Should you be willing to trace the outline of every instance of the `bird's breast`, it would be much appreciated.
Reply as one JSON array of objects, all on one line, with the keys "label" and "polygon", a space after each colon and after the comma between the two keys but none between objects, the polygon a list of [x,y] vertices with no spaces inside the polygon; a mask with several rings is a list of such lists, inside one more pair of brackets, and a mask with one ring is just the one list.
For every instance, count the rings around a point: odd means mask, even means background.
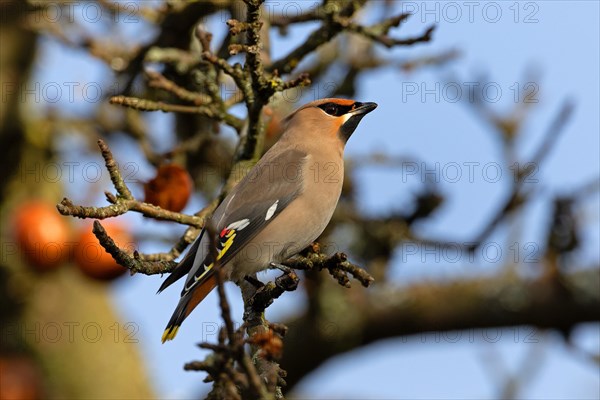
[{"label": "bird's breast", "polygon": [[235,258],[231,279],[235,280],[240,279],[245,275],[267,268],[270,262],[281,262],[298,253],[319,237],[329,223],[337,205],[342,189],[344,172],[343,160],[333,160],[316,157],[310,155],[299,172],[302,185],[302,190],[299,196],[283,210],[255,237],[240,252]]}]

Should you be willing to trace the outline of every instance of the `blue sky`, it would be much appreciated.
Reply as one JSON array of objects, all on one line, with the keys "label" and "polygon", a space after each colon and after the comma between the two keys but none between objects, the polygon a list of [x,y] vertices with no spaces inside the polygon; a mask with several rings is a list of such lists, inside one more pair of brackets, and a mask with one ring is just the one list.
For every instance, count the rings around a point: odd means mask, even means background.
[{"label": "blue sky", "polygon": [[[490,241],[509,254],[507,237],[517,237],[519,246],[543,244],[545,233],[542,228],[549,211],[548,197],[555,193],[565,193],[598,176],[600,170],[599,77],[599,4],[594,1],[545,1],[537,2],[439,2],[406,2],[395,5],[417,13],[395,35],[404,36],[419,34],[428,24],[439,23],[432,43],[390,51],[378,46],[378,53],[400,59],[410,59],[454,48],[461,50],[461,58],[442,69],[425,69],[409,74],[390,67],[365,76],[359,83],[358,99],[377,102],[380,108],[365,118],[347,146],[347,158],[376,151],[397,156],[409,156],[448,173],[457,164],[462,174],[457,180],[444,176],[439,184],[447,200],[432,219],[418,226],[420,234],[466,242],[482,228],[507,189],[511,171],[502,170],[500,179],[491,179],[494,166],[503,162],[495,135],[463,102],[455,102],[443,85],[449,82],[463,89],[462,96],[466,96],[468,85],[484,73],[500,94],[487,96],[494,110],[509,110],[514,104],[513,93],[531,83],[539,86],[538,102],[526,124],[525,134],[518,138],[517,161],[527,162],[564,100],[573,99],[577,109],[545,164],[536,174],[535,189],[541,191],[534,204],[516,216],[520,226],[516,231],[501,229]],[[435,340],[434,336],[383,341],[329,361],[297,387],[298,398],[497,398],[498,384],[486,366],[490,356],[502,362],[508,371],[518,372],[520,363],[534,352],[540,352],[543,365],[519,396],[527,398],[600,398],[598,368],[570,352],[555,333],[533,332],[538,344],[525,342],[528,327],[500,329],[500,338],[494,343],[485,339],[496,333],[465,332],[459,340]],[[112,288],[114,303],[123,319],[138,324],[141,350],[159,396],[167,398],[189,398],[208,389],[201,382],[203,375],[182,371],[183,363],[205,356],[194,344],[213,337],[213,329],[219,322],[216,293],[209,296],[186,322],[174,342],[160,345],[162,330],[176,304],[179,290],[174,289],[155,296],[161,278],[137,276],[117,281]],[[419,175],[403,177],[398,170],[372,167],[359,170],[357,177],[360,207],[367,212],[377,214],[406,206],[420,183]],[[42,86],[52,82],[97,82],[104,89],[113,83],[104,66],[74,50],[66,50],[50,40],[37,63],[35,74]],[[390,272],[398,286],[414,281],[493,273],[502,264],[498,262],[486,262],[482,253],[473,262],[445,263],[398,254]],[[584,247],[579,258],[585,266],[599,263],[598,195],[580,205],[578,217],[586,223]],[[152,170],[137,154],[135,145],[124,139],[112,145],[117,159],[140,164],[139,180],[151,178]],[[575,331],[578,344],[599,352],[599,324],[589,324]],[[169,142],[169,115],[150,114],[152,134],[167,149]],[[290,37],[272,42],[275,56],[283,54],[308,35],[311,25],[291,31]],[[129,218],[142,231],[153,230],[176,240],[184,228],[142,221],[136,215]],[[282,320],[303,294],[285,294],[268,312],[273,321]],[[63,95],[56,104],[71,114],[90,112],[97,104],[78,95],[72,103]],[[74,200],[89,199],[89,184],[80,178],[73,185],[63,181]],[[69,140],[64,147],[64,158],[82,160],[84,149]],[[227,287],[235,315],[242,315],[237,289],[231,285]],[[125,26],[124,33],[151,36],[141,23]],[[141,250],[151,252],[170,248],[166,243],[144,243]],[[197,197],[185,210],[191,213],[203,205]],[[477,165],[472,180],[467,179],[467,165]],[[526,76],[530,70],[538,71],[533,80]],[[280,2],[270,2],[273,8],[284,7]],[[210,21],[209,26],[217,28],[221,21]],[[101,204],[101,191],[94,196]],[[98,157],[84,160],[99,161]]]}]

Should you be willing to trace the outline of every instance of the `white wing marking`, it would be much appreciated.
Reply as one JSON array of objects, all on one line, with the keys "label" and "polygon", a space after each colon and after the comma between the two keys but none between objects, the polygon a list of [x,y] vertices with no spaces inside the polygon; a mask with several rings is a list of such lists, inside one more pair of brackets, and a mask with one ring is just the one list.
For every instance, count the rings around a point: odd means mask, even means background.
[{"label": "white wing marking", "polygon": [[277,208],[279,200],[277,200],[267,211],[265,218],[266,222],[267,221],[272,218]]},{"label": "white wing marking", "polygon": [[248,219],[241,219],[243,220],[236,221],[228,225],[226,228],[228,230],[232,229],[237,230],[241,230],[248,226],[250,224],[250,220]]}]

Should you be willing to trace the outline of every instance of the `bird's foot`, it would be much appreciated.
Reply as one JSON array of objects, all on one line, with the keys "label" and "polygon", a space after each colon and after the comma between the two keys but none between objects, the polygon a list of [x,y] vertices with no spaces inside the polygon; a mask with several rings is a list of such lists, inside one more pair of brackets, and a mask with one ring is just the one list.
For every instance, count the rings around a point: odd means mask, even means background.
[{"label": "bird's foot", "polygon": [[276,277],[275,283],[277,287],[284,291],[292,291],[296,289],[299,281],[299,279],[295,271],[291,268],[287,266],[280,264],[274,263],[269,264],[274,268],[281,270],[283,274],[277,278]]},{"label": "bird's foot", "polygon": [[282,264],[271,262],[270,265],[270,267],[281,270],[283,272],[286,274],[294,273],[293,272],[293,270],[289,267]]},{"label": "bird's foot", "polygon": [[[299,278],[293,269],[280,264],[271,263],[270,265],[285,272],[282,275],[276,278],[274,282],[270,282],[263,284],[259,280],[260,286],[256,286],[257,288],[256,292],[252,297],[249,302],[251,309],[256,312],[262,312],[277,298],[285,291],[292,291],[296,289],[299,282]],[[251,283],[258,280],[252,278],[246,277],[246,280]]]}]

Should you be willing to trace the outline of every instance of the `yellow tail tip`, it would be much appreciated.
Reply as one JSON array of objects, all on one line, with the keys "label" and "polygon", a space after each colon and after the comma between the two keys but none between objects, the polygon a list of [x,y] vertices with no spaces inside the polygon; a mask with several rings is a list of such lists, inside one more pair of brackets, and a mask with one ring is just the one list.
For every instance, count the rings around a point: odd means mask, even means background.
[{"label": "yellow tail tip", "polygon": [[166,328],[162,336],[162,343],[164,343],[169,340],[173,340],[177,334],[179,327],[180,326],[174,326]]}]

